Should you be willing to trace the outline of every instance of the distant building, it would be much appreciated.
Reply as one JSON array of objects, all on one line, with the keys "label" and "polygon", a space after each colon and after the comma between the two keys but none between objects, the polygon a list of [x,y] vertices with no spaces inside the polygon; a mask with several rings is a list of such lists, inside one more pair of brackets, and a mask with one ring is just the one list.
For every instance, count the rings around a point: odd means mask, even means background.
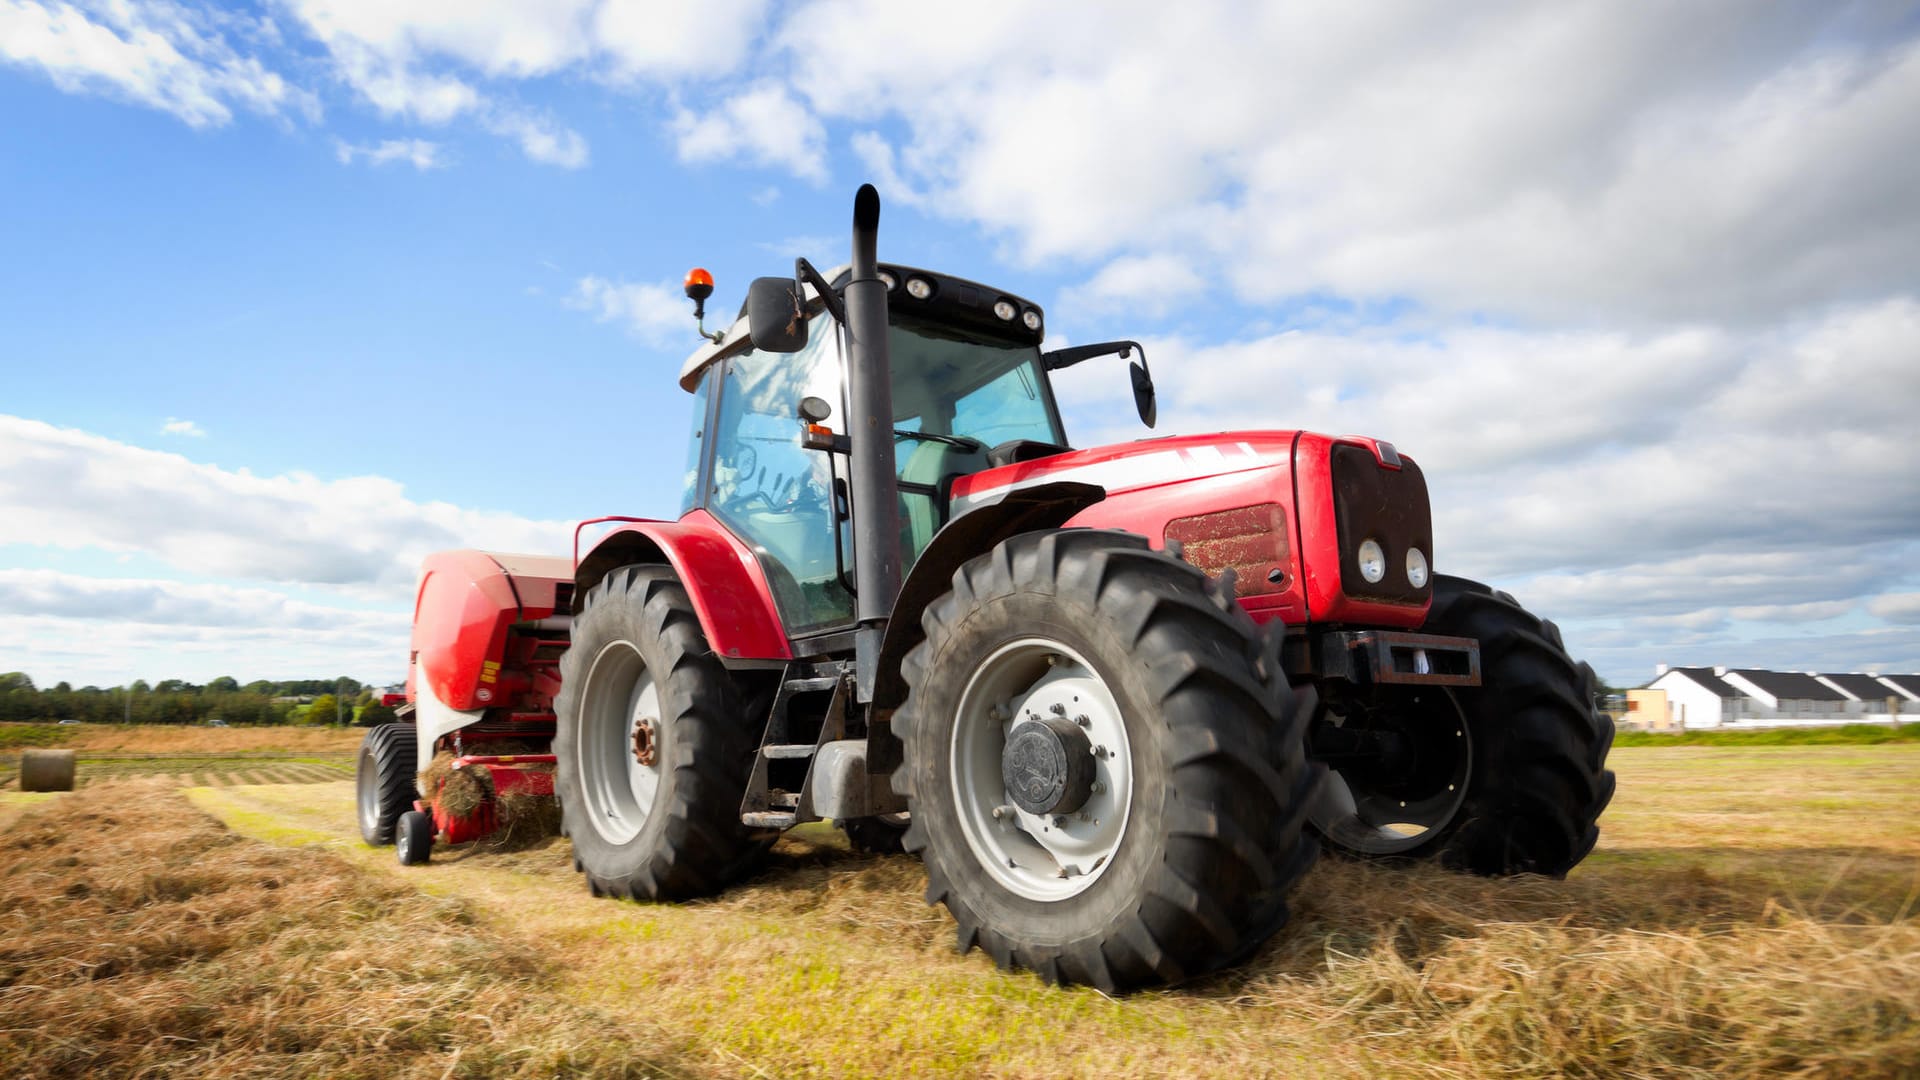
[{"label": "distant building", "polygon": [[1920,716],[1920,675],[1879,676],[1859,673],[1824,674],[1715,667],[1672,668],[1659,664],[1655,679],[1641,690],[1628,692],[1628,726],[1653,730],[1752,727],[1814,726],[1864,722],[1898,723],[1904,715]]}]

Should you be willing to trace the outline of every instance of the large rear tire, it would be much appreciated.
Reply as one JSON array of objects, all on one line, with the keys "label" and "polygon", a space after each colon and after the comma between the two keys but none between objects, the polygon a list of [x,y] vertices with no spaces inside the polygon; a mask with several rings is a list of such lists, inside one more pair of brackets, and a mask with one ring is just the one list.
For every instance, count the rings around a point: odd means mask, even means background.
[{"label": "large rear tire", "polygon": [[589,591],[562,660],[562,690],[556,702],[556,792],[577,865],[594,893],[638,899],[675,899],[710,894],[741,875],[764,849],[764,838],[741,825],[739,810],[756,748],[745,721],[746,697],[709,647],[685,589],[667,567],[631,566],[612,571]]},{"label": "large rear tire", "polygon": [[1478,639],[1481,648],[1482,686],[1448,691],[1425,688],[1380,693],[1332,718],[1345,726],[1385,728],[1414,748],[1409,765],[1385,771],[1359,764],[1335,768],[1312,815],[1312,824],[1334,849],[1357,857],[1438,861],[1450,867],[1487,875],[1534,873],[1563,877],[1593,849],[1598,837],[1597,819],[1615,792],[1614,775],[1603,766],[1613,738],[1613,721],[1597,708],[1594,671],[1568,656],[1556,625],[1529,614],[1509,595],[1470,580],[1436,575],[1433,604],[1423,632]]},{"label": "large rear tire", "polygon": [[411,810],[418,796],[415,779],[416,754],[415,727],[405,724],[387,724],[374,727],[364,737],[356,768],[357,815],[363,840],[372,847],[395,843],[396,824],[401,815]]},{"label": "large rear tire", "polygon": [[927,864],[929,902],[944,902],[957,923],[960,949],[980,946],[1003,967],[1025,967],[1051,982],[1090,984],[1110,993],[1188,978],[1240,961],[1286,921],[1286,892],[1313,862],[1319,847],[1302,822],[1322,773],[1304,756],[1304,718],[1279,666],[1276,637],[1262,633],[1231,597],[1194,568],[1150,548],[1145,538],[1117,531],[1061,530],[1017,535],[962,566],[923,619],[928,635],[905,659],[908,699],[892,719],[905,744],[905,762],[892,781],[911,806],[905,846]]}]

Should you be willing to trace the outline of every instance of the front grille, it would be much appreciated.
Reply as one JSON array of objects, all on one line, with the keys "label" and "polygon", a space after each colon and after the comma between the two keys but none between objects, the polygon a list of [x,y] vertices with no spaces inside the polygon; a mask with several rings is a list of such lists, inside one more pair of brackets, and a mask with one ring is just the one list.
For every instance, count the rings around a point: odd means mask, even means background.
[{"label": "front grille", "polygon": [[[1433,560],[1430,502],[1422,473],[1415,463],[1402,457],[1400,470],[1383,468],[1369,449],[1351,444],[1335,444],[1331,451],[1330,470],[1332,475],[1335,515],[1340,548],[1342,592],[1355,599],[1414,604],[1423,603],[1430,597]],[[1368,583],[1360,573],[1357,551],[1367,537],[1379,541],[1386,555],[1386,575],[1380,583]],[[1427,557],[1430,570],[1428,585],[1415,589],[1406,578],[1406,558],[1409,548],[1418,546]]]}]

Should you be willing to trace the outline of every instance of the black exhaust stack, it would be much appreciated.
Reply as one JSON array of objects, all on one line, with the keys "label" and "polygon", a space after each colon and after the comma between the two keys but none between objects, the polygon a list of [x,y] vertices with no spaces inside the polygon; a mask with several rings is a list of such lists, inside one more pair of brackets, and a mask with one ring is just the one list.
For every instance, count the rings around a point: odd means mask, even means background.
[{"label": "black exhaust stack", "polygon": [[848,335],[850,469],[852,486],[856,599],[856,664],[859,701],[871,700],[878,654],[902,578],[891,395],[891,374],[888,338],[888,289],[878,274],[877,251],[880,199],[872,184],[863,184],[856,194],[852,235],[851,279],[843,291]]}]

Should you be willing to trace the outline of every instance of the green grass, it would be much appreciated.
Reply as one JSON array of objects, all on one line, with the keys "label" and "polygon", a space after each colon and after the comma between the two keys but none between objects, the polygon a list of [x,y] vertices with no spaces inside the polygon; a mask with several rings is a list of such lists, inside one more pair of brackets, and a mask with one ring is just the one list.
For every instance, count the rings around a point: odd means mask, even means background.
[{"label": "green grass", "polygon": [[1613,745],[1623,747],[1869,745],[1920,742],[1920,722],[1895,726],[1863,723],[1823,728],[1779,728],[1760,730],[1694,730],[1674,733],[1643,731],[1619,731]]},{"label": "green grass", "polygon": [[60,746],[68,740],[68,733],[59,726],[52,724],[23,724],[8,723],[0,725],[0,750]]}]

